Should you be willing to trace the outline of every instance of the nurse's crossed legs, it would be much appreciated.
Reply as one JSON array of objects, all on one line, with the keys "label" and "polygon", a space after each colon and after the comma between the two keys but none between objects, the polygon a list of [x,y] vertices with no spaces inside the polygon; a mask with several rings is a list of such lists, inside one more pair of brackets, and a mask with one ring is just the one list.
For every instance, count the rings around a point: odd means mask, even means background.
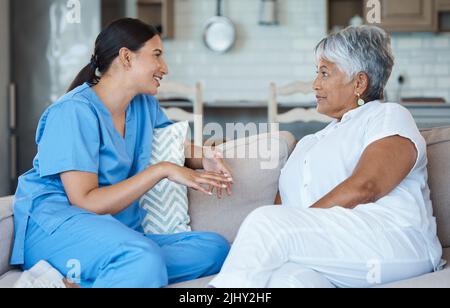
[{"label": "nurse's crossed legs", "polygon": [[40,119],[36,133],[38,151],[31,170],[20,177],[14,201],[15,238],[11,264],[29,269],[43,259],[66,276],[79,269],[80,285],[84,287],[159,287],[218,273],[229,250],[229,244],[221,235],[207,232],[195,232],[165,235],[144,235],[141,224],[146,212],[139,206],[139,199],[164,178],[211,196],[215,188],[219,198],[224,187],[231,195],[232,175],[222,158],[215,155],[204,157],[202,148],[186,145],[190,153],[201,153],[195,157],[186,159],[186,167],[167,162],[162,162],[148,166],[152,151],[153,131],[172,124],[161,108],[155,96],[162,80],[169,72],[163,56],[164,49],[157,29],[136,19],[124,18],[114,22],[104,29],[97,39],[92,57],[74,80],[67,94],[48,107]]}]

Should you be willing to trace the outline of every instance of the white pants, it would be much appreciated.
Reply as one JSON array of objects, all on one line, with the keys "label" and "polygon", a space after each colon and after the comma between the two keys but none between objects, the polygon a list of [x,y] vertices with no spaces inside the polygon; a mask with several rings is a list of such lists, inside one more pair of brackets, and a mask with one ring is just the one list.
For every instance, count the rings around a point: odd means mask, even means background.
[{"label": "white pants", "polygon": [[367,287],[415,277],[432,271],[433,267],[429,254],[426,241],[421,232],[409,227],[398,227],[396,221],[387,213],[371,207],[376,204],[361,206],[352,210],[336,207],[332,209],[302,209],[274,206],[262,207],[251,213],[243,223],[227,259],[219,275],[211,281],[210,285],[217,288],[314,287]]}]

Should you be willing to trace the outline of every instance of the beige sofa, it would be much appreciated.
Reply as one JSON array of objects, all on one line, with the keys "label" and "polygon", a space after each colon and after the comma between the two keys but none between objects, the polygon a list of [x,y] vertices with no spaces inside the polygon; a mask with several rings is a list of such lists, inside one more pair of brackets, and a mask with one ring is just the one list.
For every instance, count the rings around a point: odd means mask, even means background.
[{"label": "beige sofa", "polygon": [[[209,231],[218,232],[232,242],[235,237],[241,223],[250,212],[260,206],[272,204],[277,192],[279,173],[297,143],[290,133],[283,132],[280,136],[270,135],[263,135],[243,140],[227,143],[227,150],[236,153],[243,149],[255,148],[259,145],[272,144],[271,157],[279,163],[277,167],[265,170],[260,167],[267,160],[261,159],[245,159],[241,158],[229,159],[228,162],[234,171],[235,184],[233,196],[221,200],[207,197],[193,191],[189,191],[190,211],[193,230]],[[428,144],[430,183],[435,210],[435,214],[438,220],[439,235],[442,243],[445,248],[445,256],[450,259],[450,128],[441,128],[422,132]],[[0,200],[0,287],[12,287],[21,272],[8,266],[13,235],[13,227],[11,203],[12,199],[8,197]],[[450,267],[442,271],[413,279],[382,287],[450,287]],[[202,279],[169,286],[173,288],[204,288],[212,277],[207,277]]]}]

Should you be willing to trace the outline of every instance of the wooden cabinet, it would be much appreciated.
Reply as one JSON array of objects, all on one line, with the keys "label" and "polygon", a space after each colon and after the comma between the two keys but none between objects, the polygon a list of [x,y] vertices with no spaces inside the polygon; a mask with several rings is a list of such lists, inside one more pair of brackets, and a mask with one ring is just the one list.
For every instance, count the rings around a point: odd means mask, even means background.
[{"label": "wooden cabinet", "polygon": [[155,26],[161,33],[161,37],[170,39],[174,37],[174,0],[101,0],[102,12],[102,26],[103,28],[113,21],[120,18],[127,17],[136,17],[147,23]]},{"label": "wooden cabinet", "polygon": [[125,1],[121,0],[102,0],[101,3],[101,25],[102,29],[109,25],[109,24],[115,20],[126,16],[126,5]]},{"label": "wooden cabinet", "polygon": [[[390,32],[426,32],[449,31],[450,19],[450,0],[378,0],[380,4],[380,13],[381,23],[377,25]],[[369,0],[327,0],[328,31],[330,31],[348,26],[351,18],[357,14],[365,19],[372,8],[368,8]]]},{"label": "wooden cabinet", "polygon": [[164,39],[169,39],[174,37],[174,0],[138,0],[137,4],[138,18],[145,22],[156,26],[161,33]]},{"label": "wooden cabinet", "polygon": [[351,18],[357,15],[362,18],[364,14],[363,0],[327,0],[327,12],[328,32],[334,32],[344,28],[348,26],[350,22]]},{"label": "wooden cabinet", "polygon": [[437,1],[438,21],[438,31],[441,32],[450,32],[450,0],[439,0]]},{"label": "wooden cabinet", "polygon": [[[381,22],[380,26],[390,32],[416,32],[437,31],[437,20],[435,4],[435,0],[379,0],[381,5]],[[367,5],[364,5],[366,12],[367,10]],[[367,4],[368,0],[364,0],[365,4]]]},{"label": "wooden cabinet", "polygon": [[437,3],[437,7],[438,11],[442,12],[447,11],[445,12],[450,12],[450,0],[438,0]]}]

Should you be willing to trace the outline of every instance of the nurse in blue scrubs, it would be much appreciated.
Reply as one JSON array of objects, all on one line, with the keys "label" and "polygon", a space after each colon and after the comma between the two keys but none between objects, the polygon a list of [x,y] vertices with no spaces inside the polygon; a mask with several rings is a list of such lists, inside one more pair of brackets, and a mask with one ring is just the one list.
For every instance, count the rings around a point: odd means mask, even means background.
[{"label": "nurse in blue scrubs", "polygon": [[[228,242],[217,233],[195,232],[170,235],[144,235],[141,226],[144,213],[137,202],[139,198],[164,178],[211,195],[213,186],[220,193],[225,186],[231,194],[232,176],[224,161],[218,157],[189,159],[185,168],[168,163],[159,163],[146,168],[152,151],[153,130],[172,124],[164,114],[154,96],[163,78],[168,72],[163,56],[162,41],[155,28],[135,19],[121,19],[111,24],[98,36],[91,62],[80,72],[67,93],[45,111],[39,122],[36,135],[38,153],[33,162],[33,169],[20,177],[14,203],[15,225],[15,241],[11,263],[29,269],[41,260],[46,260],[63,274],[79,276],[81,287],[159,287],[218,273],[230,248]],[[192,170],[202,168],[206,171],[202,173]],[[192,151],[203,151],[192,146]]]}]

